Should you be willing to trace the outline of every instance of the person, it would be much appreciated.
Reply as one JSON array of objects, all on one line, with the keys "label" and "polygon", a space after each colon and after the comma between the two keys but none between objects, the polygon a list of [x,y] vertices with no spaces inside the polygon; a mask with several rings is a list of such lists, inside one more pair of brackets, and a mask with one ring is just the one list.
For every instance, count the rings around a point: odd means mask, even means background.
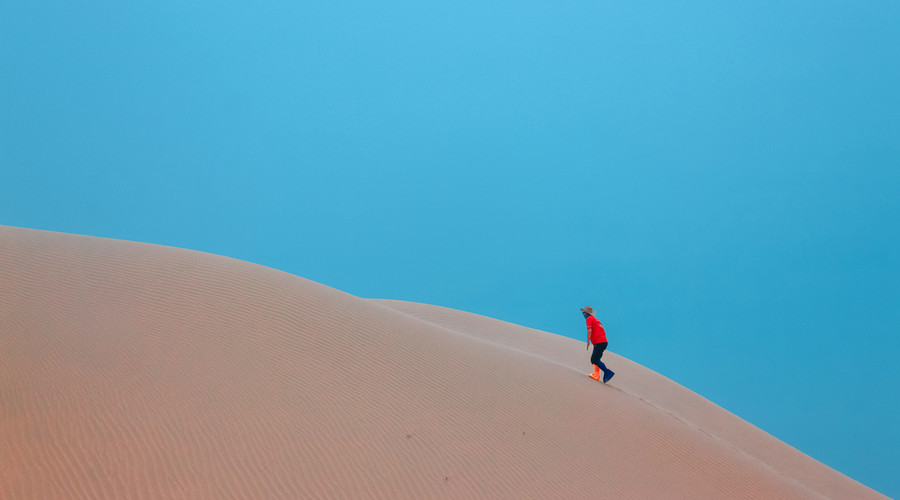
[{"label": "person", "polygon": [[587,343],[586,350],[590,349],[591,344],[593,344],[593,351],[591,355],[591,360],[594,370],[589,376],[595,380],[600,380],[600,371],[603,371],[602,382],[606,383],[616,374],[601,361],[601,358],[608,345],[605,330],[601,322],[594,317],[594,312],[592,306],[586,306],[580,310],[586,320],[587,328]]}]

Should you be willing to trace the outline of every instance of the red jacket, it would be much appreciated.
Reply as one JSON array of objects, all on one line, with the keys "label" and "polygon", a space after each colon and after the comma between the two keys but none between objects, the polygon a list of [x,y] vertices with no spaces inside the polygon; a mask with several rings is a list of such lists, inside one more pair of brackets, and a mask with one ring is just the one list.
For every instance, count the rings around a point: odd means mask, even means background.
[{"label": "red jacket", "polygon": [[586,318],[587,327],[590,333],[590,340],[592,344],[607,342],[605,330],[601,322],[591,315]]}]

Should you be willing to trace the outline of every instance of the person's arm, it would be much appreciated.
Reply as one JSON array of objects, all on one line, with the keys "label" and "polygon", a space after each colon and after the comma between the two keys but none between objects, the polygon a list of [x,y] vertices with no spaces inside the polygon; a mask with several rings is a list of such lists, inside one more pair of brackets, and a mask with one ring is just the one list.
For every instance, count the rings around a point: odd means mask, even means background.
[{"label": "person's arm", "polygon": [[592,329],[590,325],[588,325],[587,330],[587,341],[586,350],[589,350],[590,346],[590,341],[591,337]]}]

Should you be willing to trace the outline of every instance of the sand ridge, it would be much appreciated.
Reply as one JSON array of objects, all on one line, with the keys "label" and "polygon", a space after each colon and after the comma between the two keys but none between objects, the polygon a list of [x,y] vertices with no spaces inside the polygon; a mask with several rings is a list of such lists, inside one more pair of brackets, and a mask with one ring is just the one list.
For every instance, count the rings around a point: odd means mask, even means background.
[{"label": "sand ridge", "polygon": [[610,388],[587,378],[583,345],[578,341],[458,311],[420,304],[363,299],[296,276],[234,259],[169,247],[0,226],[0,388],[3,398],[0,432],[0,498],[816,498],[885,498],[877,493],[802,454],[684,388],[611,352],[610,363],[621,374]]}]

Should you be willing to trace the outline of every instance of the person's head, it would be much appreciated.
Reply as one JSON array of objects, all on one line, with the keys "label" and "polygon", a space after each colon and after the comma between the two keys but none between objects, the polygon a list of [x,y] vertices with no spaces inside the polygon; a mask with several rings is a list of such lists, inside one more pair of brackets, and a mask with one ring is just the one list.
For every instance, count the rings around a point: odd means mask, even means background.
[{"label": "person's head", "polygon": [[581,311],[585,317],[591,316],[595,313],[594,312],[593,308],[590,306],[586,306],[582,308],[581,307]]}]

